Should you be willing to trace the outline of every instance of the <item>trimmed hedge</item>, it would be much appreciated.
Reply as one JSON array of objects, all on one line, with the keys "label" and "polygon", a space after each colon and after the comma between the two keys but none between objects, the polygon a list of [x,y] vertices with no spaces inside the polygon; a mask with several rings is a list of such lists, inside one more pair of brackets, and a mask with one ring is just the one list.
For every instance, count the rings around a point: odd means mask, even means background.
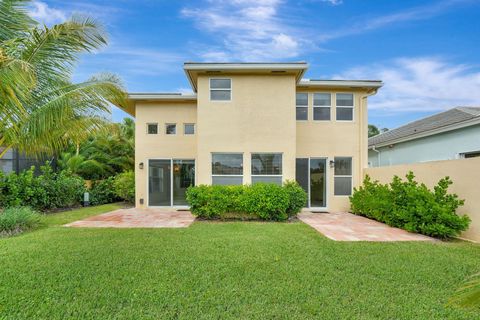
[{"label": "trimmed hedge", "polygon": [[303,189],[295,182],[287,182],[282,186],[266,183],[259,183],[252,185],[226,186],[212,186],[202,185],[188,188],[187,193],[187,202],[189,203],[192,214],[205,219],[246,218],[253,218],[265,220],[272,220],[283,221],[297,214],[305,205],[307,200],[307,196]]},{"label": "trimmed hedge", "polygon": [[366,176],[361,187],[356,189],[350,198],[351,210],[354,214],[365,216],[395,227],[399,227],[408,231],[444,239],[454,237],[467,229],[471,220],[467,215],[460,216],[456,214],[456,209],[464,204],[464,200],[458,199],[457,194],[448,194],[448,186],[453,183],[449,177],[442,178],[432,191],[424,183],[420,184],[414,180],[414,174],[410,171],[406,176],[406,181],[395,175],[391,184],[382,184],[377,181],[372,181],[369,176]]},{"label": "trimmed hedge", "polygon": [[133,171],[128,171],[119,174],[115,176],[113,183],[113,189],[117,197],[126,201],[126,202],[133,203],[135,202],[135,176]]},{"label": "trimmed hedge", "polygon": [[33,229],[39,226],[41,222],[40,215],[33,210],[27,207],[16,207],[14,208],[9,208],[0,213],[0,237],[10,236],[21,233],[28,230]]}]

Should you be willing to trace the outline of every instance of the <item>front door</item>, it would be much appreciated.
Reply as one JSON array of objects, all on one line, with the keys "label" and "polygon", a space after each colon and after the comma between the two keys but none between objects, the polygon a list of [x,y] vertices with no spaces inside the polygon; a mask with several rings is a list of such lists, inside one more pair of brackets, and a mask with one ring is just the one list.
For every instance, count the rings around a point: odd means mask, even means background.
[{"label": "front door", "polygon": [[308,196],[308,201],[307,206],[313,208],[327,208],[326,193],[326,170],[327,158],[296,158],[296,179],[300,186],[304,189]]},{"label": "front door", "polygon": [[153,160],[149,160],[148,181],[148,190],[149,194],[148,201],[148,206],[186,206],[186,189],[190,186],[195,184],[195,160],[164,159],[158,160],[151,159]]}]

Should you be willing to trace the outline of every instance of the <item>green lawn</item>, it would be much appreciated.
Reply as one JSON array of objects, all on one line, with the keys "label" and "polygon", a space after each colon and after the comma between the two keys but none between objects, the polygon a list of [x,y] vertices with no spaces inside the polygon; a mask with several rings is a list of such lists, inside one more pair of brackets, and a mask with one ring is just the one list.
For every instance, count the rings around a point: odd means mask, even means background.
[{"label": "green lawn", "polygon": [[0,319],[63,319],[67,318],[90,319],[315,319],[479,319],[480,310],[466,311],[445,306],[448,297],[465,277],[480,270],[480,246],[460,242],[450,243],[349,243],[328,240],[306,225],[299,223],[260,223],[254,222],[220,223],[197,222],[187,229],[89,229],[65,228],[57,225],[91,214],[114,209],[117,205],[112,205],[63,213],[47,218],[49,227],[12,238],[0,239]]}]

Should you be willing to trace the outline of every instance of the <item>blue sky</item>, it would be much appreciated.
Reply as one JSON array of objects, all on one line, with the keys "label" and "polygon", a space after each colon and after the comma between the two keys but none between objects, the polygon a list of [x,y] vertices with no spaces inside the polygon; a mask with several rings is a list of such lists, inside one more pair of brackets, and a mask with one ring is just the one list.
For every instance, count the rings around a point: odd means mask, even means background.
[{"label": "blue sky", "polygon": [[[98,72],[109,71],[121,76],[129,92],[188,92],[190,88],[182,68],[183,61],[306,61],[311,65],[305,77],[313,79],[381,79],[386,85],[369,102],[369,122],[382,127],[392,128],[424,116],[460,105],[480,105],[480,0],[433,0],[429,1],[393,0],[215,0],[182,1],[152,0],[87,0],[73,1],[43,0],[33,2],[29,10],[32,16],[49,25],[63,21],[75,12],[90,15],[103,22],[110,35],[110,45],[97,53],[83,56],[73,80],[81,81]],[[119,110],[114,110],[113,120],[119,120],[125,115]]]}]

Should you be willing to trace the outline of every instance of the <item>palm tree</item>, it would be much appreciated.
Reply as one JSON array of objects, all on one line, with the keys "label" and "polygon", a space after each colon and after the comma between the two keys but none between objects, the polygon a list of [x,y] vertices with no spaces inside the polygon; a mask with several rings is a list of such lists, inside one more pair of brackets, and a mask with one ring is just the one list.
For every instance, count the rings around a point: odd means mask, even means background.
[{"label": "palm tree", "polygon": [[112,74],[100,74],[84,82],[75,84],[71,82],[73,69],[81,53],[92,52],[107,44],[106,35],[101,25],[91,18],[75,16],[66,22],[49,27],[40,25],[27,16],[25,8],[29,1],[23,0],[0,0],[0,145],[7,147],[0,154],[0,159],[11,147],[30,155],[40,155],[59,151],[73,141],[78,143],[88,138],[91,132],[104,126],[112,104],[122,107],[126,105],[126,95],[119,79]]}]

